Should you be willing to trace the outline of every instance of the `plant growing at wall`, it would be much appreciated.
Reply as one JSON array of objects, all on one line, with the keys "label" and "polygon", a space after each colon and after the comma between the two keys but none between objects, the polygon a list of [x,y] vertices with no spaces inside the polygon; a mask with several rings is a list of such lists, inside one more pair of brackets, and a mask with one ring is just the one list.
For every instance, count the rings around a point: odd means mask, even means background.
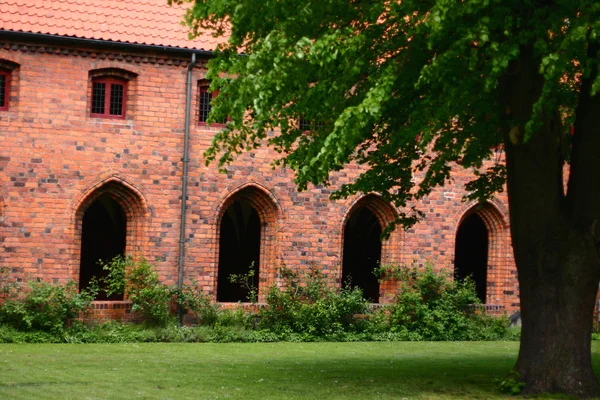
[{"label": "plant growing at wall", "polygon": [[413,340],[481,340],[500,339],[505,335],[508,324],[506,318],[488,316],[478,307],[481,303],[477,296],[474,284],[470,279],[458,281],[452,280],[449,274],[445,271],[436,272],[430,264],[423,268],[412,266],[395,268],[398,280],[402,283],[394,304],[389,307],[386,311],[389,329]]},{"label": "plant growing at wall", "polygon": [[274,286],[269,289],[267,296],[267,306],[259,311],[259,327],[279,333],[296,333],[319,336],[358,330],[361,321],[356,319],[356,315],[366,313],[368,304],[362,295],[361,289],[355,288],[334,289],[327,285],[326,277],[317,267],[313,267],[307,272],[299,273],[283,266],[279,271],[283,282],[281,287]]},{"label": "plant growing at wall", "polygon": [[7,324],[22,330],[44,330],[56,332],[61,331],[84,313],[88,311],[91,303],[95,298],[98,292],[98,285],[94,282],[87,288],[79,292],[77,282],[70,281],[65,284],[55,284],[39,281],[28,281],[30,282],[12,285],[7,298],[0,306],[0,322]]},{"label": "plant growing at wall", "polygon": [[161,283],[157,273],[152,265],[144,259],[135,260],[130,256],[125,257],[117,256],[102,267],[109,272],[104,282],[108,296],[118,293],[124,293],[132,303],[132,312],[139,312],[147,323],[158,325],[166,325],[171,316],[171,309],[177,293],[175,289]]},{"label": "plant growing at wall", "polygon": [[229,277],[230,282],[238,284],[246,291],[246,299],[251,303],[256,303],[258,300],[258,286],[256,280],[256,271],[255,264],[256,263],[252,262],[249,267],[248,272],[243,274],[231,274]]},{"label": "plant growing at wall", "polygon": [[181,289],[161,283],[154,266],[142,258],[135,260],[130,256],[124,257],[119,255],[103,265],[103,269],[107,271],[107,276],[102,279],[103,287],[108,296],[123,292],[132,303],[132,311],[140,313],[145,321],[155,325],[163,326],[167,324],[173,315],[173,305],[178,304],[183,307],[185,312],[192,311],[196,316],[201,324],[208,325],[214,325],[218,318],[218,305],[212,303],[208,295],[199,290],[197,282],[193,281],[189,284],[185,284]]},{"label": "plant growing at wall", "polygon": [[406,269],[404,266],[396,264],[381,264],[373,270],[374,275],[378,278],[379,282],[383,282],[385,280],[400,280],[406,277]]},{"label": "plant growing at wall", "polygon": [[177,290],[176,295],[178,304],[183,307],[184,312],[190,311],[193,312],[201,325],[214,326],[217,322],[219,318],[219,305],[211,301],[210,297],[198,288],[198,283],[192,280],[191,284],[184,284],[181,290]]}]

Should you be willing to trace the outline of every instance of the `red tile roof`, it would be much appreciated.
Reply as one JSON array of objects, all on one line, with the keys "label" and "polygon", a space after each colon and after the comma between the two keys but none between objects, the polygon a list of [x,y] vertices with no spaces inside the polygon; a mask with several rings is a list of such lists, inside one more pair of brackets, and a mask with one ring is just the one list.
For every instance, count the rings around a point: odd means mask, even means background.
[{"label": "red tile roof", "polygon": [[0,0],[0,31],[12,31],[44,34],[129,43],[175,47],[202,50],[214,50],[222,38],[214,38],[207,34],[190,41],[187,34],[188,28],[181,25],[186,6],[169,6],[166,0]]}]

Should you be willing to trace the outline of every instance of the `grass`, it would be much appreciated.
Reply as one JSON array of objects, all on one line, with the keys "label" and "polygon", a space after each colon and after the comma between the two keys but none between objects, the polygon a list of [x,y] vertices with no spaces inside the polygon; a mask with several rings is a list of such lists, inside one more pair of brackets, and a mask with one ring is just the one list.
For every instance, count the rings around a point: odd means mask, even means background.
[{"label": "grass", "polygon": [[[495,380],[504,378],[514,364],[518,348],[518,342],[370,342],[362,343],[145,344],[76,345],[66,344],[6,344],[0,345],[0,398],[5,399],[286,399],[495,399],[509,398],[497,392]],[[600,368],[600,343],[594,342],[595,369]]]}]

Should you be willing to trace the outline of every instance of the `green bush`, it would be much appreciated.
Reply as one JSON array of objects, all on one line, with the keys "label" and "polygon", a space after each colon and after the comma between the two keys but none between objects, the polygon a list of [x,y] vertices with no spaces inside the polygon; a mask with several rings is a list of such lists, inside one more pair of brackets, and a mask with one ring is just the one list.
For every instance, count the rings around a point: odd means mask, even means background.
[{"label": "green bush", "polygon": [[95,285],[79,292],[77,283],[70,281],[65,284],[54,284],[37,281],[31,281],[26,284],[21,284],[14,286],[0,307],[0,322],[21,330],[32,330],[61,331],[82,313],[86,312],[97,294],[97,286]]},{"label": "green bush", "polygon": [[367,313],[368,305],[359,288],[351,289],[334,290],[327,285],[324,275],[317,268],[312,268],[307,274],[301,275],[284,267],[280,271],[284,283],[282,288],[272,286],[267,295],[267,306],[259,310],[259,327],[277,333],[297,333],[312,336],[320,336],[329,335],[341,332],[360,330],[361,320],[355,317],[359,314]]},{"label": "green bush", "polygon": [[[109,272],[101,283],[107,294],[124,293],[133,303],[133,311],[141,314],[153,326],[113,323],[85,325],[77,320],[81,313],[86,311],[99,290],[95,281],[92,288],[78,292],[75,281],[60,286],[41,282],[11,282],[6,273],[0,274],[0,292],[4,299],[0,306],[0,342],[59,343],[189,342],[334,341],[455,340],[515,340],[519,338],[519,328],[509,329],[507,319],[488,316],[482,311],[472,281],[454,282],[445,272],[437,273],[429,266],[424,269],[397,266],[381,268],[381,276],[392,277],[402,283],[394,304],[372,312],[359,289],[331,289],[323,273],[315,268],[301,274],[286,268],[280,270],[282,287],[271,287],[267,295],[267,304],[256,313],[242,309],[221,309],[193,282],[179,290],[161,283],[153,266],[144,260],[135,261],[130,258],[117,257],[103,267]],[[177,328],[173,316],[175,303],[196,315],[201,326]]]},{"label": "green bush", "polygon": [[192,311],[195,315],[200,325],[213,326],[218,322],[219,316],[219,305],[212,302],[209,296],[200,290],[198,290],[198,286],[196,282],[192,282],[192,285],[184,285],[180,291],[177,291],[177,302],[182,308],[183,312]]},{"label": "green bush", "polygon": [[147,323],[164,327],[172,316],[171,310],[176,298],[177,290],[161,283],[152,265],[142,258],[135,262],[130,255],[125,258],[118,256],[102,267],[108,272],[107,276],[103,281],[108,296],[117,293],[124,293],[132,303],[132,312],[139,312]]},{"label": "green bush", "polygon": [[388,315],[388,324],[383,324],[382,328],[398,333],[408,340],[494,340],[503,338],[507,332],[508,322],[505,318],[500,318],[489,316],[479,307],[481,303],[477,297],[475,287],[471,280],[458,281],[450,279],[446,273],[442,272],[436,273],[430,265],[423,269],[409,267],[402,269],[399,273],[401,288],[394,304],[382,312]]},{"label": "green bush", "polygon": [[132,303],[132,311],[140,313],[144,321],[152,325],[164,327],[174,318],[175,306],[179,304],[184,312],[190,311],[195,314],[200,324],[212,326],[218,322],[218,305],[211,302],[209,296],[199,290],[196,282],[185,285],[180,289],[161,283],[153,265],[142,258],[136,261],[131,257],[117,256],[102,267],[108,272],[102,283],[108,296],[118,293],[124,293]]}]

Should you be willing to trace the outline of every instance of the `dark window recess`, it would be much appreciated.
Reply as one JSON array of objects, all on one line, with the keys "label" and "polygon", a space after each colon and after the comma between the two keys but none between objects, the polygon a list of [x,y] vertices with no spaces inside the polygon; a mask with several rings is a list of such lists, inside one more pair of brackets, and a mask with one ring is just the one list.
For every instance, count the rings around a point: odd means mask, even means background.
[{"label": "dark window recess", "polygon": [[249,290],[238,283],[232,283],[229,278],[233,274],[247,274],[252,265],[255,271],[254,280],[254,286],[258,291],[261,233],[261,223],[259,215],[251,205],[244,200],[240,199],[232,203],[223,216],[220,225],[219,254],[217,300],[221,302],[244,302],[249,301]]},{"label": "dark window recess", "polygon": [[[204,124],[207,122],[211,109],[211,100],[218,95],[218,91],[210,92],[208,90],[208,86],[205,81],[201,81],[198,85],[198,121],[200,124]],[[213,122],[212,126],[224,126],[229,118],[225,118],[225,119]]]},{"label": "dark window recess", "polygon": [[299,127],[301,131],[309,131],[310,129],[311,124],[310,120],[306,119],[301,117],[299,120]]},{"label": "dark window recess", "polygon": [[317,130],[321,129],[324,125],[323,122],[318,122],[307,119],[303,117],[299,117],[299,127],[300,131],[306,131]]},{"label": "dark window recess", "polygon": [[[93,278],[99,279],[102,290],[103,284],[101,278],[106,277],[107,273],[99,262],[106,263],[118,255],[123,255],[125,251],[127,227],[125,212],[119,204],[107,194],[101,194],[89,207],[83,215],[82,226],[80,272],[80,289],[87,288]],[[123,294],[114,294],[108,299],[105,292],[101,290],[96,300],[123,300]]]},{"label": "dark window recess", "polygon": [[92,106],[92,114],[104,114],[106,84],[101,82],[93,82]]},{"label": "dark window recess", "polygon": [[91,112],[92,116],[115,118],[124,118],[125,114],[126,98],[126,82],[110,78],[93,79]]},{"label": "dark window recess", "polygon": [[362,289],[364,297],[374,303],[379,303],[379,294],[380,288],[378,279],[375,273],[375,268],[378,268],[381,260],[382,244],[381,240],[382,228],[375,214],[365,207],[360,207],[352,212],[344,228],[344,245],[342,274],[343,286],[349,283],[352,288],[358,287]]},{"label": "dark window recess", "polygon": [[0,110],[4,110],[8,109],[8,98],[9,94],[8,92],[9,74],[8,72],[0,71]]},{"label": "dark window recess", "polygon": [[454,275],[455,279],[462,280],[468,278],[472,279],[475,284],[477,295],[482,303],[486,304],[487,285],[488,241],[488,232],[484,222],[478,214],[474,213],[463,220],[457,231],[455,246]]},{"label": "dark window recess", "polygon": [[199,122],[205,123],[208,119],[209,114],[211,110],[211,105],[210,103],[212,98],[212,94],[208,92],[206,87],[200,87],[199,96]]},{"label": "dark window recess", "polygon": [[110,115],[123,115],[124,84],[111,84],[110,97]]}]

